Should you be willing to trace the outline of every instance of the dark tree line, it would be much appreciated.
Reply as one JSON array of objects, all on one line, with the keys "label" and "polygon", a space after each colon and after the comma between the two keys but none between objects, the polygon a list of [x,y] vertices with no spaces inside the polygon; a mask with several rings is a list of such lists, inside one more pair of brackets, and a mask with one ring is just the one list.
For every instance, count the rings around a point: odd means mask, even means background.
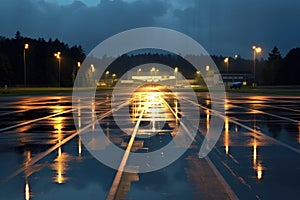
[{"label": "dark tree line", "polygon": [[[270,52],[268,60],[260,59],[256,59],[256,82],[260,85],[289,85],[300,84],[298,76],[300,67],[300,53],[299,48],[293,49],[287,54],[285,58],[282,58],[277,46]],[[179,71],[188,79],[194,79],[197,77],[195,68],[181,56],[173,54],[169,52],[154,52],[156,50],[146,53],[125,54],[117,58],[103,58],[99,60],[95,59],[94,63],[106,63],[105,59],[114,60],[108,68],[112,75],[114,72],[118,77],[120,77],[125,73],[132,68],[147,63],[160,63],[174,68],[179,66]],[[228,74],[234,74],[238,73],[247,74],[251,77],[253,77],[254,65],[254,61],[236,56],[238,57],[229,57]],[[211,57],[217,66],[221,74],[227,74],[227,64],[224,62],[225,56],[217,56],[213,55]],[[202,56],[201,60],[206,60],[208,56]],[[197,55],[187,55],[192,57]],[[104,73],[102,78],[105,76]]]},{"label": "dark tree line", "polygon": [[147,63],[158,63],[163,64],[167,66],[174,67],[178,66],[179,67],[182,74],[187,78],[195,78],[195,70],[192,65],[180,56],[174,54],[166,53],[144,53],[140,54],[125,54],[121,56],[117,59],[109,66],[108,70],[110,70],[115,73],[120,75],[125,73],[131,68]]},{"label": "dark tree line", "polygon": [[[51,38],[47,41],[43,38],[34,39],[26,37],[22,37],[19,31],[17,31],[15,38],[11,39],[0,37],[0,85],[19,86],[24,86],[24,64],[26,67],[26,84],[29,86],[58,86],[58,77],[59,73],[58,60],[53,54],[57,52],[61,52],[60,65],[61,86],[72,86],[77,70],[77,62],[83,62],[85,55],[81,47],[76,45],[71,47],[57,39],[53,40]],[[25,49],[25,44],[28,44],[28,49]],[[24,61],[24,54],[26,59]]]},{"label": "dark tree line", "polygon": [[[166,52],[164,53],[155,53],[126,54],[122,55],[117,59],[110,65],[108,70],[119,75],[123,74],[133,67],[141,65],[145,63],[158,63],[166,65],[172,67],[179,67],[180,72],[188,79],[194,79],[196,76],[196,69],[186,60],[181,56]],[[253,60],[244,59],[240,57],[235,58],[229,57],[228,73],[249,73],[249,74],[253,73]],[[224,62],[224,56],[217,56],[214,55],[210,56],[215,63],[221,73],[227,73],[227,66]],[[260,73],[262,69],[266,66],[266,61],[262,60],[256,60],[257,76],[260,77]],[[208,59],[208,56],[200,55],[200,59],[198,55],[186,55],[193,60],[192,56],[193,57],[198,57],[198,59],[203,61],[204,65]]]},{"label": "dark tree line", "polygon": [[[0,86],[6,85],[11,86],[23,86],[24,82],[24,64],[26,65],[26,82],[28,86],[57,86],[59,70],[58,65],[58,60],[53,54],[57,52],[61,52],[60,68],[61,86],[72,86],[75,77],[78,70],[77,63],[81,63],[85,59],[85,55],[81,47],[76,45],[71,47],[57,39],[53,40],[51,38],[47,41],[42,38],[34,39],[26,37],[22,37],[18,30],[14,38],[10,39],[0,36]],[[282,57],[277,46],[269,54],[268,60],[256,59],[256,80],[258,84],[269,85],[300,85],[300,79],[298,76],[300,73],[300,48],[291,49],[285,57]],[[196,76],[196,69],[182,57],[168,52],[156,52],[151,51],[148,53],[132,53],[123,55],[118,58],[109,66],[108,70],[120,77],[131,68],[137,66],[147,63],[160,63],[172,67],[178,66],[182,74],[188,79],[194,79]],[[227,65],[224,61],[225,56],[211,56],[221,73],[244,73],[253,74],[253,60],[245,59],[238,57],[229,57],[228,70]],[[30,45],[27,50],[23,49],[25,44]],[[24,63],[24,53],[26,58]]]},{"label": "dark tree line", "polygon": [[299,76],[300,72],[300,48],[295,48],[290,50],[284,58],[282,58],[278,48],[275,46],[271,52],[270,52],[267,63],[262,72],[262,76],[265,78],[262,80],[262,84],[269,85],[300,85],[300,80]]}]

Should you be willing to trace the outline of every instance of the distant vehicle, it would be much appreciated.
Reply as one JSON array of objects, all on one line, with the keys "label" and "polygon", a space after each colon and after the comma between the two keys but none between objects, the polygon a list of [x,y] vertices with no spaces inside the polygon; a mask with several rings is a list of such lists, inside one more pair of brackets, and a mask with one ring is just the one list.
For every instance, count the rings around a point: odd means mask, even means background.
[{"label": "distant vehicle", "polygon": [[242,82],[234,82],[230,85],[230,89],[240,89],[242,85]]}]

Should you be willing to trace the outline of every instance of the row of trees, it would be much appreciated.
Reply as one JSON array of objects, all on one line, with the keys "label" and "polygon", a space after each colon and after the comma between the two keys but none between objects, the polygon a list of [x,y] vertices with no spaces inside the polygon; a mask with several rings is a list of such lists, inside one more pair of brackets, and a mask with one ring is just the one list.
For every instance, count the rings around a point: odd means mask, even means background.
[{"label": "row of trees", "polygon": [[[78,62],[82,62],[86,57],[81,47],[76,45],[71,47],[57,39],[45,41],[43,38],[33,39],[21,36],[19,30],[13,39],[0,37],[0,85],[5,85],[22,86],[24,83],[24,66],[26,66],[26,81],[28,86],[57,86],[60,73],[60,86],[72,86],[75,77],[78,70]],[[296,48],[289,51],[287,55],[283,58],[280,53],[278,48],[275,46],[269,55],[268,59],[256,60],[256,80],[258,84],[269,85],[300,85],[300,79],[297,77],[300,72],[300,48]],[[147,53],[132,53],[121,56],[112,63],[109,69],[119,77],[131,68],[146,63],[159,63],[171,66],[180,66],[180,70],[186,78],[190,79],[195,78],[195,71],[191,65],[184,59],[180,56],[165,52],[155,52]],[[244,73],[253,74],[253,60],[244,59],[240,57],[229,58],[229,66],[224,61],[225,56],[211,56],[218,67],[221,73]],[[57,52],[61,52],[60,59],[60,71],[58,65],[58,58],[53,55]],[[29,45],[29,49],[25,49],[25,44]]]},{"label": "row of trees", "polygon": [[[15,38],[11,39],[0,37],[0,85],[4,85],[23,86],[25,82],[24,75],[26,75],[26,84],[29,86],[55,86],[59,85],[58,81],[60,76],[60,86],[72,86],[77,70],[77,62],[83,62],[85,55],[81,47],[82,46],[74,46],[70,47],[57,39],[53,40],[51,38],[47,41],[42,38],[34,39],[26,37],[22,37],[19,31],[17,31]],[[61,52],[60,57],[60,68],[58,65],[58,58],[53,55],[57,52]],[[28,49],[24,48],[27,43],[28,45]]]},{"label": "row of trees", "polygon": [[[300,79],[297,77],[300,72],[300,48],[291,49],[288,54],[283,58],[282,57],[276,45],[270,53],[267,60],[263,59],[256,59],[256,75],[255,82],[261,85],[300,85]],[[196,71],[191,64],[186,61],[185,59],[178,55],[172,54],[168,52],[163,52],[143,53],[134,53],[122,55],[109,66],[108,70],[118,75],[119,77],[133,67],[148,63],[158,63],[173,67],[177,66],[180,67],[180,72],[188,79],[194,79],[196,76]],[[249,74],[249,77],[253,77],[254,66],[253,59],[245,59],[238,56],[234,58],[230,57],[228,66],[224,61],[225,57],[223,56],[214,56],[210,56],[216,64],[219,70],[222,74],[229,73],[240,73]],[[204,55],[203,60],[207,59]]]},{"label": "row of trees", "polygon": [[262,75],[263,79],[262,79],[261,83],[265,85],[300,85],[300,80],[299,76],[300,72],[300,48],[295,48],[290,50],[284,58],[283,59],[277,47],[275,46],[269,55],[268,59],[265,66],[262,71]]}]

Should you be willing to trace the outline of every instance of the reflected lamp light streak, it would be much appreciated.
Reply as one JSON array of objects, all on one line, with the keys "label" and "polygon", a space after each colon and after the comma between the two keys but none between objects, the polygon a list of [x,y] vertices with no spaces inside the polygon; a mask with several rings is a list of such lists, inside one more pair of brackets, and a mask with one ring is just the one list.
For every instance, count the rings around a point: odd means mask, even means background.
[{"label": "reflected lamp light streak", "polygon": [[63,122],[65,118],[63,117],[55,117],[54,119],[53,117],[54,123],[54,124],[53,128],[55,129],[55,133],[57,133],[57,139],[59,142],[63,139],[62,132],[63,127],[64,129]]},{"label": "reflected lamp light streak", "polygon": [[52,166],[53,169],[56,170],[56,175],[53,179],[53,181],[59,184],[61,184],[67,181],[67,178],[65,177],[64,176],[66,169],[67,171],[66,163],[68,160],[68,159],[67,155],[62,153],[62,150],[60,146],[58,149],[58,154],[56,160],[55,158],[55,162]]},{"label": "reflected lamp light streak", "polygon": [[78,137],[78,153],[79,157],[81,157],[82,149],[82,144],[81,139],[82,138]]},{"label": "reflected lamp light streak", "polygon": [[26,180],[25,191],[25,200],[30,200],[30,189],[29,184]]},{"label": "reflected lamp light streak", "polygon": [[209,109],[206,109],[206,126],[207,132],[209,130],[210,126],[210,113]]},{"label": "reflected lamp light streak", "polygon": [[263,173],[263,168],[260,163],[259,165],[258,163],[257,170],[257,179],[260,180],[262,179]]},{"label": "reflected lamp light streak", "polygon": [[227,155],[229,152],[229,121],[227,115],[225,118],[225,132],[224,139],[225,151]]},{"label": "reflected lamp light streak", "polygon": [[257,145],[256,138],[254,138],[253,143],[253,161],[254,167],[256,165],[257,157]]}]

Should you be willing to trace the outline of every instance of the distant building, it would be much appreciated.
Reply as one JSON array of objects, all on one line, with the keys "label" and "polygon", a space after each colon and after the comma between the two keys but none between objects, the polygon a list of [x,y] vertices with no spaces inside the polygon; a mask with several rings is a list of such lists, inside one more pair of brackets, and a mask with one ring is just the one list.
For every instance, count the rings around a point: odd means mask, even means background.
[{"label": "distant building", "polygon": [[221,74],[224,84],[228,85],[229,83],[236,82],[242,82],[244,86],[245,85],[251,85],[251,84],[253,81],[253,74],[251,73],[241,73],[238,72],[234,73],[225,73]]},{"label": "distant building", "polygon": [[164,71],[160,70],[161,71],[143,71],[131,72],[127,72],[127,76],[123,76],[122,80],[121,78],[121,83],[126,84],[132,84],[149,83],[153,82],[155,83],[159,82],[162,83],[162,82],[167,85],[172,85],[177,83],[178,86],[180,84],[182,79],[182,75],[180,73],[176,73],[168,71]]}]

